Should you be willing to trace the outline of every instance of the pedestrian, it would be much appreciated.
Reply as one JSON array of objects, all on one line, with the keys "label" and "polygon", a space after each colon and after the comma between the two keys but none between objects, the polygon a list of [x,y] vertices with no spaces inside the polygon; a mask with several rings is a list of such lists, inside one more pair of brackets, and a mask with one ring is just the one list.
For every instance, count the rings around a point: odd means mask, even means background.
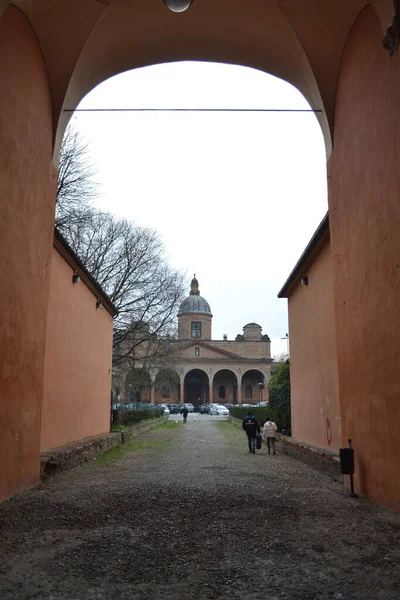
[{"label": "pedestrian", "polygon": [[260,433],[260,426],[256,418],[253,416],[250,410],[245,417],[242,422],[242,427],[247,434],[248,440],[249,452],[255,453],[256,443],[256,437],[257,433]]},{"label": "pedestrian", "polygon": [[267,416],[266,421],[263,427],[263,436],[266,440],[268,451],[269,454],[272,446],[274,456],[276,454],[275,449],[275,445],[277,429],[277,425]]},{"label": "pedestrian", "polygon": [[189,412],[187,406],[185,405],[182,411],[183,418],[183,422],[186,423],[188,414]]}]

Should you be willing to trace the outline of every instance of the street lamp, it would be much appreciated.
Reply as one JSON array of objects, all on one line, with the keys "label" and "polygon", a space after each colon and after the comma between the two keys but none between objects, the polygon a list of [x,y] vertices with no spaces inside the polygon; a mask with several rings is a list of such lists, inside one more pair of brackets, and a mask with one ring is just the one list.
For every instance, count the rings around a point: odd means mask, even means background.
[{"label": "street lamp", "polygon": [[290,334],[286,333],[286,336],[282,338],[279,338],[283,340],[284,338],[287,342],[287,354],[289,357],[289,335]]},{"label": "street lamp", "polygon": [[174,12],[179,13],[186,11],[191,5],[193,1],[194,0],[163,0],[165,4],[170,10]]},{"label": "street lamp", "polygon": [[260,393],[259,402],[261,406],[262,398],[262,390],[264,386],[262,382],[261,382],[258,384]]}]

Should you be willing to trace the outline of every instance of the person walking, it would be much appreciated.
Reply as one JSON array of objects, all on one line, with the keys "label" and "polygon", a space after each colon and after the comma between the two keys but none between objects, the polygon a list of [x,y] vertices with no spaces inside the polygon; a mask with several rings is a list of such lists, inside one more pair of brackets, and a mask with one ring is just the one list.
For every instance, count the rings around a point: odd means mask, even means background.
[{"label": "person walking", "polygon": [[248,439],[249,452],[255,453],[256,443],[256,437],[257,433],[260,433],[260,426],[256,418],[252,414],[250,410],[245,417],[242,422],[242,429],[246,432]]},{"label": "person walking", "polygon": [[187,406],[185,405],[182,411],[183,419],[183,423],[186,423],[188,414],[189,412]]},{"label": "person walking", "polygon": [[268,451],[269,454],[272,446],[274,456],[276,454],[275,449],[275,445],[277,429],[277,425],[267,416],[266,421],[263,427],[263,436],[266,440]]}]

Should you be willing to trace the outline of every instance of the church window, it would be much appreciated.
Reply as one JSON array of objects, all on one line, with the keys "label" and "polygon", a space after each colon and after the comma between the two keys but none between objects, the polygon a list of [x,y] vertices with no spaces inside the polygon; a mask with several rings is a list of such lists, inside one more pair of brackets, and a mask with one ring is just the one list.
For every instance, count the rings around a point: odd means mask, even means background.
[{"label": "church window", "polygon": [[200,357],[200,349],[201,348],[197,347],[195,349],[195,357]]},{"label": "church window", "polygon": [[225,399],[226,397],[226,389],[224,385],[220,385],[219,388],[219,393],[218,395],[220,399]]},{"label": "church window", "polygon": [[251,385],[247,385],[245,389],[245,395],[246,399],[252,399],[252,387]]},{"label": "church window", "polygon": [[191,322],[191,337],[194,338],[200,338],[201,336],[201,322]]}]

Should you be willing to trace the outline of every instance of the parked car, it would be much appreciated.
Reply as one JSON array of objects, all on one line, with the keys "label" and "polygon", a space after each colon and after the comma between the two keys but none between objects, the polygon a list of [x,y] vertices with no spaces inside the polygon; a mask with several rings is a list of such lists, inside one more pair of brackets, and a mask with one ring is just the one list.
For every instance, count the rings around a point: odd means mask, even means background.
[{"label": "parked car", "polygon": [[211,405],[210,406],[210,414],[213,415],[221,415],[228,416],[230,413],[228,409],[225,406],[213,404]]},{"label": "parked car", "polygon": [[178,404],[175,404],[171,403],[173,404],[166,404],[170,412],[170,414],[179,414],[180,412],[180,408]]},{"label": "parked car", "polygon": [[161,408],[163,409],[163,413],[164,417],[166,415],[170,415],[170,411],[167,405],[161,405]]},{"label": "parked car", "polygon": [[185,407],[186,406],[189,412],[193,413],[194,411],[194,405],[190,403],[184,403],[179,406],[179,410],[182,414],[182,412]]},{"label": "parked car", "polygon": [[209,414],[210,412],[210,405],[201,405],[200,404],[199,409],[200,414]]}]

